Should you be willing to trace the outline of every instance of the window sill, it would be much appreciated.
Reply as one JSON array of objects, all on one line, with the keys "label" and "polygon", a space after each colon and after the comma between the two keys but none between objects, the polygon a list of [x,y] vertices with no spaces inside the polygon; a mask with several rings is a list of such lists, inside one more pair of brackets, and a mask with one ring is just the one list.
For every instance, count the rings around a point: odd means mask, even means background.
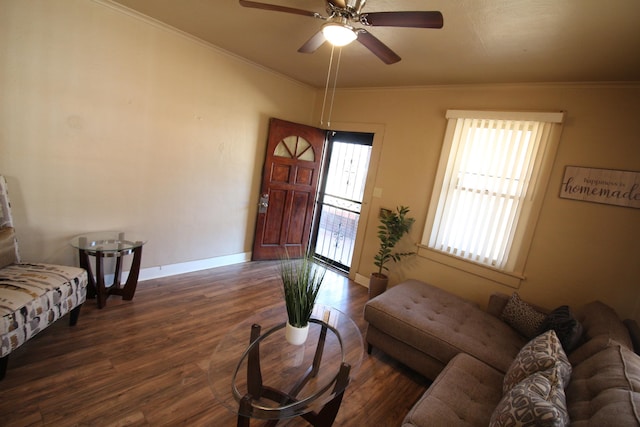
[{"label": "window sill", "polygon": [[524,276],[514,273],[510,273],[469,261],[441,252],[432,249],[422,245],[418,245],[418,250],[417,254],[422,257],[441,264],[472,274],[501,284],[516,289],[520,287],[521,281],[525,279]]}]

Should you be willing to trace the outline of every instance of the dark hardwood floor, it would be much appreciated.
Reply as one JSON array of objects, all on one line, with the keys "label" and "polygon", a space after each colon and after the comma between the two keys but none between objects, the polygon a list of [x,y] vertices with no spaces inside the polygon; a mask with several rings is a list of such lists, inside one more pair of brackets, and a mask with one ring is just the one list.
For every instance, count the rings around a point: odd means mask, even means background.
[{"label": "dark hardwood floor", "polygon": [[[208,384],[207,375],[209,360],[218,342],[235,323],[257,311],[284,304],[281,294],[277,262],[252,262],[237,265],[140,282],[133,301],[123,301],[118,297],[110,297],[104,310],[97,309],[95,300],[89,300],[83,305],[77,327],[68,327],[68,316],[58,321],[11,354],[6,378],[0,383],[0,426],[7,426],[234,426],[236,417],[216,401]],[[365,352],[362,364],[346,393],[334,426],[400,426],[403,418],[429,385],[427,380],[378,351],[370,355]],[[364,335],[366,324],[363,318],[363,307],[367,299],[367,290],[337,274],[328,272],[318,301],[350,314]],[[299,418],[281,422],[278,426],[307,426],[307,422]],[[260,421],[252,420],[251,426],[260,426]]]}]

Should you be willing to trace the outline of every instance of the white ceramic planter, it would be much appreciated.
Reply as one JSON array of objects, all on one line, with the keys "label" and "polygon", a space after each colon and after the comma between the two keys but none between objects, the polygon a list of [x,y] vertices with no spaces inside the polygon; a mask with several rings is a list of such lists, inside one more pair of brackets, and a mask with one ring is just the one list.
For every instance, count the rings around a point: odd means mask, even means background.
[{"label": "white ceramic planter", "polygon": [[309,324],[301,328],[293,326],[287,321],[285,329],[285,335],[286,339],[290,344],[295,345],[299,345],[303,344],[306,340],[308,335],[309,328]]}]

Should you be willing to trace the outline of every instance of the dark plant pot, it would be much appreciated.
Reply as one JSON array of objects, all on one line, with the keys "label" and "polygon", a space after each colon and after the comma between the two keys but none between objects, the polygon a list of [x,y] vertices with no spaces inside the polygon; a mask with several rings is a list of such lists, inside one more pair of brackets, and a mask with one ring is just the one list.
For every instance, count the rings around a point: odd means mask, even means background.
[{"label": "dark plant pot", "polygon": [[386,291],[389,279],[386,275],[378,273],[372,273],[370,277],[369,288],[369,300],[381,294]]}]

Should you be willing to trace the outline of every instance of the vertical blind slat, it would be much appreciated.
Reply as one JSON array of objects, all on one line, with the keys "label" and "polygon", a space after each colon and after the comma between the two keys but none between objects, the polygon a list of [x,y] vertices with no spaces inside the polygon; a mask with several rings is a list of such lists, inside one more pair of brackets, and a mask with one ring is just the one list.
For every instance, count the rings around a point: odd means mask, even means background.
[{"label": "vertical blind slat", "polygon": [[465,213],[470,211],[473,207],[473,198],[471,194],[467,194],[464,189],[464,184],[467,178],[467,174],[470,168],[474,154],[474,141],[479,128],[482,128],[484,121],[473,120],[469,129],[466,143],[464,146],[463,155],[459,167],[459,180],[458,184],[453,190],[462,203],[460,205],[461,210],[456,212],[458,220],[451,223],[451,228],[455,234],[454,247],[459,249],[459,255],[465,257],[470,256],[469,249],[467,245],[470,229],[474,226],[473,221],[465,221]]},{"label": "vertical blind slat", "polygon": [[[500,188],[504,188],[509,182],[520,178],[516,171],[518,154],[522,148],[521,141],[522,134],[525,130],[522,126],[522,122],[517,122],[509,121],[507,128],[505,143],[506,152],[505,163],[501,173]],[[503,201],[499,224],[500,234],[500,238],[495,240],[493,249],[495,264],[500,267],[504,260],[504,242],[512,238],[513,228],[509,227],[515,211],[515,207],[518,203],[518,194],[506,193],[506,197]]]}]

